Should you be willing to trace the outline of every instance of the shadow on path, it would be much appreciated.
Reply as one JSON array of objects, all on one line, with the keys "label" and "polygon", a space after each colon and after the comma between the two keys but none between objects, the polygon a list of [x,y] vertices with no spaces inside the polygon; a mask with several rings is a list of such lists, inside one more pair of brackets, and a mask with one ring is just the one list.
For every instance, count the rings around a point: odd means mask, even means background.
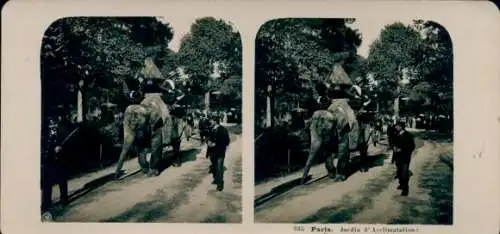
[{"label": "shadow on path", "polygon": [[[143,178],[139,176],[142,174],[140,169],[137,169],[123,177],[118,181],[114,180],[115,174],[114,172],[105,175],[92,180],[86,183],[80,188],[71,193],[69,197],[68,205],[62,209],[59,202],[54,203],[54,207],[51,211],[54,216],[58,216],[75,205],[81,199],[86,198],[85,196],[111,182],[120,182],[120,183],[125,181],[129,183],[136,179]],[[196,155],[202,150],[198,149],[188,149],[190,150],[181,151],[180,153],[182,162],[188,162],[196,160]],[[160,167],[161,171],[165,170],[173,164],[174,159],[172,156],[174,152],[166,152],[164,159],[160,161]],[[94,194],[90,197],[88,199],[92,200],[92,198],[101,194]],[[86,202],[87,201],[83,201],[79,203]],[[136,158],[131,160],[137,160]]]},{"label": "shadow on path", "polygon": [[[271,191],[259,197],[254,200],[254,207],[256,208],[261,205],[269,201],[302,185],[301,182],[301,178],[297,178],[286,182],[279,185],[271,189]],[[367,168],[372,168],[384,165],[384,161],[388,156],[385,154],[378,154],[367,157],[365,162],[361,162],[361,158],[358,156],[353,157],[347,169],[347,178],[348,178],[359,170],[363,164],[367,166]],[[310,175],[306,178],[307,182],[303,186],[307,186],[315,184],[321,186],[316,182],[325,182],[331,180],[324,180],[328,178],[327,175],[317,178],[311,181],[312,176]]]}]

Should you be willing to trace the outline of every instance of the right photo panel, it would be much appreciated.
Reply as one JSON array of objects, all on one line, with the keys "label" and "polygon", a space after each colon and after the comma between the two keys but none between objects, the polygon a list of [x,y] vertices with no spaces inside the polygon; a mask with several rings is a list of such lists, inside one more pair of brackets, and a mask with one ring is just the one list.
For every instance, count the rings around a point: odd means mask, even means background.
[{"label": "right photo panel", "polygon": [[348,223],[371,224],[453,224],[453,51],[451,38],[446,29],[437,22],[425,19],[403,20],[336,18],[283,18],[271,20],[262,25],[256,37],[255,83],[254,200],[254,219],[256,223]]}]

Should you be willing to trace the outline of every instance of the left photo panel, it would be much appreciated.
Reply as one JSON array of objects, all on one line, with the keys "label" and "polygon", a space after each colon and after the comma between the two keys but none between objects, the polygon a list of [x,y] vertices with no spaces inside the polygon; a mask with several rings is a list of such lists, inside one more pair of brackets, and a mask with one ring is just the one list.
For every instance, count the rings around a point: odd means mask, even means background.
[{"label": "left photo panel", "polygon": [[151,17],[71,17],[58,19],[46,29],[41,45],[41,104],[42,108],[41,131],[41,179],[40,188],[42,221],[69,222],[154,222],[177,223],[242,223],[242,114],[242,44],[240,34],[232,23],[224,19],[209,17],[182,19],[155,16]]}]

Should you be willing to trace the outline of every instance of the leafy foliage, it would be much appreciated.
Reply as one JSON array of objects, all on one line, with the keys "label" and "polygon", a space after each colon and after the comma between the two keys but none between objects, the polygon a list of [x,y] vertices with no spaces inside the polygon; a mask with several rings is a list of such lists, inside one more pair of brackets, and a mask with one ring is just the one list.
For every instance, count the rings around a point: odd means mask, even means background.
[{"label": "leafy foliage", "polygon": [[[399,22],[386,26],[382,31],[379,38],[370,46],[370,53],[367,60],[369,71],[377,82],[376,92],[381,99],[382,108],[388,109],[392,99],[405,96],[410,99],[408,105],[412,106],[411,110],[416,113],[420,113],[429,111],[440,114],[452,114],[452,101],[453,59],[451,39],[446,30],[435,22],[415,20],[412,25],[405,25]],[[405,78],[406,83],[402,82]]]},{"label": "leafy foliage", "polygon": [[[118,17],[114,18],[86,17],[62,18],[55,22],[46,30],[41,49],[42,95],[44,110],[50,112],[50,106],[55,106],[61,104],[75,111],[76,101],[76,93],[79,88],[78,81],[84,81],[85,107],[85,113],[90,112],[98,105],[108,101],[118,104],[122,111],[129,104],[123,97],[121,82],[125,80],[130,85],[129,80],[136,78],[143,68],[145,59],[152,58],[153,63],[158,67],[163,77],[168,77],[174,79],[180,88],[187,89],[199,99],[203,99],[204,92],[211,90],[217,90],[223,87],[224,81],[230,77],[237,80],[241,83],[241,38],[231,25],[223,21],[212,18],[201,18],[192,25],[190,33],[182,39],[180,51],[176,53],[168,48],[168,44],[172,40],[173,32],[169,24],[152,17]],[[211,78],[215,64],[219,65],[220,80]],[[225,93],[241,101],[241,94],[233,90]],[[178,74],[178,67],[184,67],[184,72],[189,75],[188,79]]]},{"label": "leafy foliage", "polygon": [[379,38],[371,45],[367,63],[370,71],[379,85],[378,86],[378,92],[384,94],[380,95],[392,99],[400,94],[399,85],[404,78],[405,72],[412,71],[417,67],[417,56],[421,50],[422,44],[420,38],[419,32],[412,28],[398,22],[387,26],[382,31]]},{"label": "leafy foliage", "polygon": [[[100,103],[111,100],[118,102],[124,102],[119,98],[121,95],[120,82],[125,79],[134,77],[141,67],[146,57],[151,57],[164,67],[171,68],[175,67],[175,61],[167,46],[173,35],[172,31],[168,24],[164,24],[151,17],[127,17],[119,18],[79,17],[61,19],[53,23],[46,31],[42,44],[41,56],[42,82],[43,89],[42,94],[43,103],[50,106],[61,104],[68,106],[74,106],[76,102],[76,93],[79,81],[83,80],[85,84],[83,88],[87,97],[96,103]],[[124,107],[126,103],[120,103]]]},{"label": "leafy foliage", "polygon": [[356,49],[361,43],[361,36],[359,32],[350,28],[347,24],[355,21],[351,19],[312,19],[286,18],[269,21],[260,28],[256,40],[256,69],[255,73],[256,113],[262,112],[267,94],[267,86],[272,84],[272,94],[277,106],[289,109],[298,105],[308,105],[309,100],[313,98],[315,89],[313,88],[318,82],[326,79],[336,62],[347,64],[353,63],[346,72],[361,76],[364,71],[359,69],[354,63],[364,63],[363,59],[356,57]]},{"label": "leafy foliage", "polygon": [[[279,117],[281,110],[287,111],[294,107],[310,107],[316,95],[314,87],[320,82],[327,79],[335,63],[340,63],[353,82],[361,87],[367,95],[374,99],[380,111],[388,113],[392,111],[395,97],[401,97],[407,112],[419,113],[430,112],[437,114],[452,114],[452,104],[453,57],[450,37],[445,29],[435,22],[417,20],[408,25],[398,22],[385,26],[376,40],[371,44],[368,58],[357,55],[357,49],[362,41],[362,34],[348,26],[355,19],[308,19],[286,18],[269,21],[260,28],[256,40],[255,99],[255,109],[257,121],[264,116],[267,96],[271,96],[273,115]],[[268,92],[268,86],[272,86],[271,93]]]},{"label": "leafy foliage", "polygon": [[[218,90],[222,85],[224,80],[232,76],[238,76],[241,80],[242,47],[240,34],[229,24],[224,21],[210,17],[207,17],[196,20],[192,25],[189,33],[183,38],[178,54],[179,63],[184,67],[186,73],[190,75],[190,86],[201,95],[208,91]],[[215,69],[220,75],[219,79],[212,77]]]}]

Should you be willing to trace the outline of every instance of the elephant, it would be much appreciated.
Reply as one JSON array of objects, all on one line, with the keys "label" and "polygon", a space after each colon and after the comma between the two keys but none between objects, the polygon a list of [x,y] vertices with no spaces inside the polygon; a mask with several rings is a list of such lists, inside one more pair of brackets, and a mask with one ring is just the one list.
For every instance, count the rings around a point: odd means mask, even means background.
[{"label": "elephant", "polygon": [[[133,147],[138,154],[138,160],[142,171],[150,176],[155,176],[159,175],[158,163],[162,158],[164,146],[169,145],[173,147],[174,156],[176,160],[174,166],[181,166],[180,155],[180,144],[185,125],[184,121],[180,118],[175,117],[171,112],[163,110],[161,107],[164,103],[159,93],[147,93],[143,95],[144,97],[140,103],[137,103],[137,97],[129,94],[139,92],[135,91],[129,92],[128,87],[124,81],[124,91],[127,97],[134,98],[135,103],[128,106],[124,112],[123,123],[123,143],[114,178],[119,179],[123,174],[122,168],[124,162]],[[167,145],[163,142],[170,137],[170,141]],[[150,154],[150,159],[148,163],[146,154]],[[166,132],[171,136],[163,137]],[[165,131],[166,127],[170,127],[169,131]]]},{"label": "elephant", "polygon": [[[368,141],[370,137],[370,132],[366,125],[359,122],[354,112],[348,103],[348,99],[334,99],[327,110],[321,109],[314,112],[309,122],[310,142],[310,149],[306,165],[303,170],[302,184],[306,184],[309,171],[311,166],[318,154],[325,155],[325,166],[329,176],[336,181],[345,181],[348,172],[346,171],[350,158],[350,152],[359,151],[362,164],[361,171],[367,171],[366,162],[368,146]],[[335,158],[338,160],[335,166]]]}]

